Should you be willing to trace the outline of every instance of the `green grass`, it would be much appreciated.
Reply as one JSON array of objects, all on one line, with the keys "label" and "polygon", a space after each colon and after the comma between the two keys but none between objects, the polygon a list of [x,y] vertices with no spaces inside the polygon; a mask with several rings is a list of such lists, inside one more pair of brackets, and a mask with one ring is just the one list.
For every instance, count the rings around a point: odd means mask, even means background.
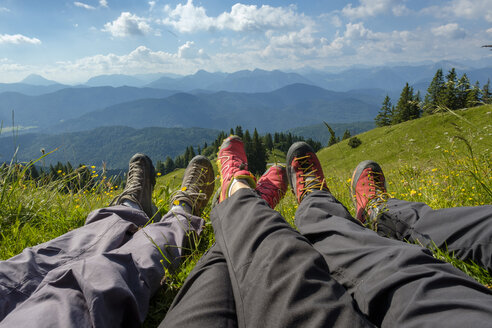
[{"label": "green grass", "polygon": [[[412,201],[422,201],[435,208],[459,206],[472,206],[492,203],[492,163],[491,159],[492,139],[492,105],[430,116],[389,127],[375,129],[359,135],[362,145],[355,149],[349,147],[346,140],[328,148],[323,149],[318,153],[331,192],[354,213],[350,198],[349,185],[352,171],[361,160],[371,159],[381,163],[389,184],[389,192],[395,197]],[[24,248],[47,241],[84,224],[85,218],[91,210],[106,206],[118,192],[105,181],[98,183],[95,188],[74,193],[63,192],[63,186],[72,177],[42,185],[23,178],[25,166],[0,172],[0,259],[7,259],[21,252]],[[164,286],[152,300],[148,317],[144,326],[154,326],[161,321],[178,290],[200,256],[215,240],[209,220],[210,207],[207,207],[203,216],[208,223],[197,245],[177,272],[170,273]],[[184,170],[180,169],[158,179],[153,197],[162,214],[167,213],[171,193],[179,188]],[[450,253],[434,249],[435,257],[451,263],[485,285],[492,286],[492,278],[486,270],[472,263],[465,263],[454,258]],[[289,192],[276,209],[292,224],[297,206],[293,195]],[[269,157],[268,162],[285,162],[285,154],[275,150]]]}]

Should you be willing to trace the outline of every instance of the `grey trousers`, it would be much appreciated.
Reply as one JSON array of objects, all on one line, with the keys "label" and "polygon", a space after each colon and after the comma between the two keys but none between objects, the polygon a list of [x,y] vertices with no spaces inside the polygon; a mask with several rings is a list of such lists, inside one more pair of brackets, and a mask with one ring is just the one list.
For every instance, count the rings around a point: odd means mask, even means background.
[{"label": "grey trousers", "polygon": [[492,205],[454,208],[434,210],[424,203],[408,202],[392,198],[388,202],[388,210],[378,219],[377,232],[381,235],[400,240],[407,240],[428,247],[436,246],[454,253],[456,257],[462,260],[471,260],[489,270],[492,274]]},{"label": "grey trousers", "polygon": [[150,298],[160,286],[160,282],[164,275],[163,265],[171,270],[178,265],[184,249],[194,234],[199,234],[203,226],[203,219],[188,214],[181,209],[170,212],[159,222],[140,228],[149,221],[144,212],[124,206],[115,206],[94,211],[88,217],[85,225],[46,243],[25,250],[20,254],[8,260],[0,262],[0,327],[102,327],[141,326],[147,313]]},{"label": "grey trousers", "polygon": [[250,190],[241,190],[212,210],[211,217],[216,236],[216,244],[203,256],[182,287],[160,327],[352,327],[362,326],[401,327],[486,327],[492,322],[492,292],[449,264],[433,258],[431,252],[424,248],[383,237],[359,224],[332,195],[324,191],[313,192],[303,200],[296,213],[296,223],[300,233],[292,229],[277,212],[272,210]]}]

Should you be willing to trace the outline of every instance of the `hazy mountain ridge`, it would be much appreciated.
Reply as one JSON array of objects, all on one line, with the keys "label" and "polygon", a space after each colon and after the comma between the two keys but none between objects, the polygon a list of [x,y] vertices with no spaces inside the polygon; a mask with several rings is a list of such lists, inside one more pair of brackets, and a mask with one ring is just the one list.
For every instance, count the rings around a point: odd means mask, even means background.
[{"label": "hazy mountain ridge", "polygon": [[35,96],[29,96],[18,93],[10,92],[0,93],[0,121],[4,121],[4,125],[11,125],[12,110],[14,111],[15,121],[16,125],[29,126],[37,126],[46,128],[65,120],[72,119],[89,112],[123,102],[137,99],[154,98],[164,98],[176,92],[173,91],[157,89],[124,87],[115,88],[111,87],[96,87],[92,88],[67,88],[51,93]]},{"label": "hazy mountain ridge", "polygon": [[170,127],[191,127],[196,126],[217,129],[226,129],[238,125],[251,129],[256,128],[262,132],[268,132],[279,131],[303,125],[315,124],[325,120],[336,123],[358,121],[372,120],[379,109],[379,104],[384,96],[373,103],[367,103],[362,101],[355,96],[355,92],[347,93],[329,91],[318,87],[301,84],[293,84],[269,93],[233,93],[224,91],[210,94],[199,94],[177,93],[163,99],[142,99],[110,106],[104,109],[91,112],[53,127],[51,131],[73,131],[90,129],[101,126],[122,125],[138,128],[151,126]]}]

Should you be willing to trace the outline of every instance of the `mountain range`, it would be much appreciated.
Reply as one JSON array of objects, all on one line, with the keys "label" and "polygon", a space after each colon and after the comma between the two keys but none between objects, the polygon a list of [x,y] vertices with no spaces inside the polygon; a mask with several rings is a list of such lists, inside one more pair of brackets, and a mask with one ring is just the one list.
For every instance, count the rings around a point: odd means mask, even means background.
[{"label": "mountain range", "polygon": [[[257,128],[260,133],[286,131],[325,143],[329,136],[323,121],[333,125],[339,137],[347,127],[353,134],[373,128],[373,121],[385,96],[389,95],[395,105],[404,84],[408,82],[423,95],[438,68],[442,68],[445,74],[454,66],[459,77],[466,72],[472,84],[478,80],[482,86],[492,75],[492,66],[476,68],[443,61],[438,63],[415,66],[375,67],[360,67],[334,72],[305,69],[297,72],[247,70],[231,73],[199,71],[189,76],[155,73],[130,76],[122,74],[96,76],[81,85],[69,86],[33,74],[18,83],[4,83],[0,85],[0,162],[8,160],[14,151],[13,145],[19,146],[19,158],[26,160],[39,157],[39,148],[60,148],[56,155],[49,156],[54,160],[80,162],[109,160],[113,168],[121,168],[133,151],[159,152],[174,156],[182,152],[186,146],[213,140],[218,131],[241,125],[245,130]],[[178,137],[177,149],[171,141]],[[11,131],[14,125],[14,137],[4,131]]]},{"label": "mountain range", "polygon": [[262,132],[273,132],[327,121],[335,123],[372,120],[377,113],[381,102],[385,94],[380,90],[364,90],[345,92],[334,92],[315,86],[304,84],[291,84],[271,92],[251,93],[218,92],[193,94],[160,89],[125,87],[66,88],[53,93],[37,96],[28,96],[17,93],[0,93],[0,120],[10,122],[14,110],[14,123],[21,126],[38,128],[26,131],[53,133],[81,131],[103,126],[127,126],[135,128],[154,127],[197,127],[217,129],[228,129],[237,125],[252,129],[256,128]]}]

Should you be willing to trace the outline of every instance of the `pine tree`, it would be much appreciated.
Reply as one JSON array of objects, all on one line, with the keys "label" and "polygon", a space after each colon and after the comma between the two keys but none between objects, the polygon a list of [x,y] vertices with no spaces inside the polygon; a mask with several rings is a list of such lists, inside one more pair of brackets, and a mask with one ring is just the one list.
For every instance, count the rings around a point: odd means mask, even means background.
[{"label": "pine tree", "polygon": [[482,90],[480,89],[480,85],[478,81],[477,81],[474,86],[471,87],[470,91],[467,96],[466,103],[466,107],[472,107],[477,106],[480,104],[482,96]]},{"label": "pine tree", "polygon": [[375,119],[376,126],[380,127],[384,126],[388,126],[391,125],[393,117],[393,106],[392,106],[390,97],[387,94],[382,104],[382,106],[378,114]]},{"label": "pine tree", "polygon": [[487,83],[483,86],[482,93],[482,100],[484,104],[488,104],[492,103],[492,94],[490,88],[490,79],[488,79]]},{"label": "pine tree", "polygon": [[456,109],[468,107],[467,106],[467,101],[469,92],[470,93],[471,89],[470,82],[466,74],[465,72],[459,80],[457,84],[456,91]]},{"label": "pine tree", "polygon": [[445,86],[443,92],[443,106],[447,107],[449,109],[454,110],[458,108],[457,93],[457,75],[455,69],[456,68],[452,68],[446,76],[447,82],[446,80]]},{"label": "pine tree", "polygon": [[166,174],[167,173],[163,162],[159,160],[158,162],[157,160],[157,163],[155,167],[156,172],[163,174]]},{"label": "pine tree", "polygon": [[[247,128],[244,133],[244,135],[242,139],[247,156],[252,156],[247,154],[250,154],[252,151],[252,141],[249,130]],[[249,160],[249,157],[248,158]]]},{"label": "pine tree", "polygon": [[277,132],[275,132],[274,135],[274,143],[275,145],[280,143],[280,134]]},{"label": "pine tree", "polygon": [[325,122],[324,122],[330,134],[330,138],[328,142],[328,146],[334,145],[340,141],[339,138],[337,138],[333,129]]},{"label": "pine tree", "polygon": [[427,90],[427,93],[424,100],[424,110],[427,112],[432,112],[440,106],[442,105],[443,99],[444,84],[443,73],[442,69],[438,69],[432,81]]},{"label": "pine tree", "polygon": [[397,104],[395,108],[395,112],[393,114],[393,118],[392,123],[399,123],[407,121],[411,119],[412,115],[412,104],[414,100],[413,88],[409,86],[408,82],[407,82],[401,93]]},{"label": "pine tree", "polygon": [[235,131],[235,135],[236,135],[242,138],[243,136],[243,131],[241,126],[236,126]]},{"label": "pine tree", "polygon": [[264,137],[264,142],[266,149],[271,150],[273,150],[274,146],[273,147],[273,142],[272,135],[270,133],[266,133]]},{"label": "pine tree", "polygon": [[420,92],[418,90],[413,99],[413,101],[411,109],[412,110],[411,115],[411,119],[415,119],[421,117],[423,111],[422,108],[422,100]]},{"label": "pine tree", "polygon": [[343,140],[347,139],[351,137],[351,134],[349,130],[347,129],[346,129],[343,135],[342,140]]},{"label": "pine tree", "polygon": [[265,171],[266,165],[266,152],[262,142],[256,129],[255,128],[253,135],[252,141],[251,143],[251,147],[248,158],[248,168],[253,174],[260,175]]},{"label": "pine tree", "polygon": [[162,174],[166,174],[171,172],[174,171],[175,167],[175,164],[173,160],[170,156],[167,156],[164,163],[164,172],[161,172]]}]

